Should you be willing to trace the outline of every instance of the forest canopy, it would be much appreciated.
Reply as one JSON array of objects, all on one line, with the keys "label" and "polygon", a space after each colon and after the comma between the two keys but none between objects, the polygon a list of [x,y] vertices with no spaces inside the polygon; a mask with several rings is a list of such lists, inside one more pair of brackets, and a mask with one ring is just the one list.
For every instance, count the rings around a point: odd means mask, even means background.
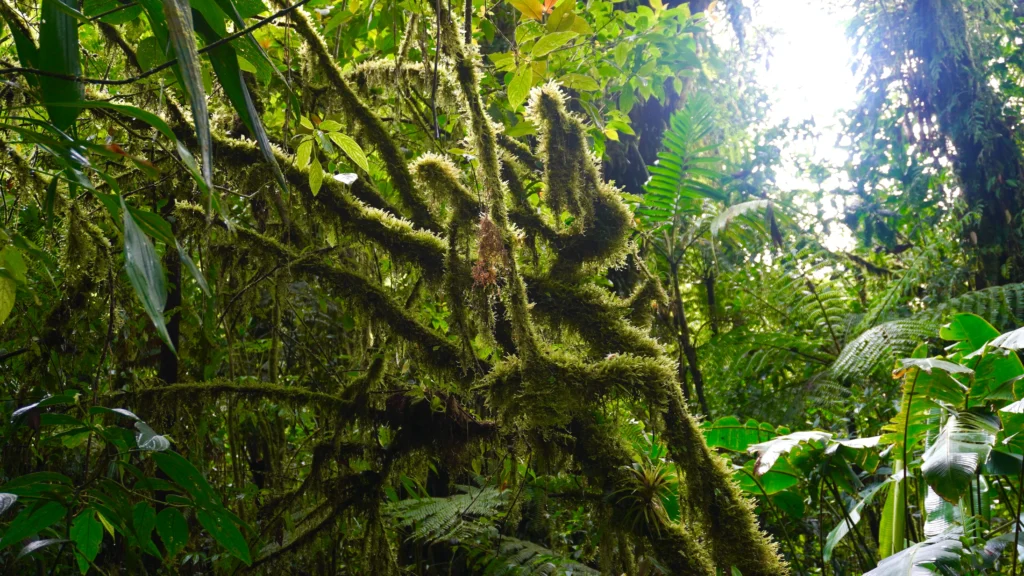
[{"label": "forest canopy", "polygon": [[773,32],[758,25],[759,0],[432,0],[0,0],[0,570],[5,574],[609,574],[613,575],[1010,574],[1024,573],[1024,363],[1024,9],[1009,0],[836,0],[828,5],[845,13],[860,101],[839,117],[842,160],[791,154],[795,143],[824,138],[814,122],[778,121],[757,70],[770,64]]}]

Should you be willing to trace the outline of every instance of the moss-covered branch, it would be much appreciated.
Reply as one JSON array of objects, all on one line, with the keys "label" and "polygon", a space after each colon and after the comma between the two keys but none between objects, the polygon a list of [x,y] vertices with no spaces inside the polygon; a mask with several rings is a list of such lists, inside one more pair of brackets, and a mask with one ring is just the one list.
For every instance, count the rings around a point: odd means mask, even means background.
[{"label": "moss-covered branch", "polygon": [[659,344],[625,319],[626,306],[612,301],[612,296],[596,286],[585,284],[570,284],[555,279],[527,276],[530,297],[534,304],[533,312],[544,317],[555,326],[568,326],[577,332],[597,355],[605,355],[611,353],[626,353],[652,357],[662,355],[664,351]]},{"label": "moss-covered branch", "polygon": [[[348,84],[342,71],[332,56],[322,36],[316,31],[308,14],[303,7],[289,13],[296,29],[306,42],[329,81],[336,91],[346,114],[355,120],[363,130],[366,139],[377,148],[394,186],[410,214],[413,223],[422,228],[440,233],[441,227],[434,217],[425,201],[415,190],[412,177],[407,168],[405,158],[398,146],[392,139],[381,121],[359,98]],[[286,2],[279,0],[275,2],[282,8],[286,7]]]},{"label": "moss-covered branch", "polygon": [[[610,430],[587,419],[578,419],[573,421],[570,427],[576,440],[573,452],[574,457],[592,478],[603,479],[605,491],[613,505],[613,524],[626,524],[630,518],[638,515],[636,510],[630,510],[631,506],[641,506],[648,504],[615,496],[629,492],[636,487],[628,471],[632,461],[629,452],[618,437]],[[641,528],[659,561],[667,568],[669,574],[692,576],[710,576],[716,573],[704,547],[685,527],[669,522],[652,513]]]},{"label": "moss-covered branch", "polygon": [[[421,268],[428,277],[439,279],[444,271],[446,245],[444,240],[426,230],[418,230],[409,222],[376,208],[365,205],[350,197],[345,185],[331,178],[325,179],[318,194],[314,195],[309,186],[308,169],[299,169],[291,157],[275,149],[275,154],[285,176],[294,188],[304,194],[309,201],[322,206],[337,215],[343,228],[378,244],[391,253],[395,260],[412,264]],[[252,154],[259,153],[255,144],[214,134],[214,152],[220,160],[239,166],[251,165]],[[353,190],[366,188],[361,185],[353,186]]]}]

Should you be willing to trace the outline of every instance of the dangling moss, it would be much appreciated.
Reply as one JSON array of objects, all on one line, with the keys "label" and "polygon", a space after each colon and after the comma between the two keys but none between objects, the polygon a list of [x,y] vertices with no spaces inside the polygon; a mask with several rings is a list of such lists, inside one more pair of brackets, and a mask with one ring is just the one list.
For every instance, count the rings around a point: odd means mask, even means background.
[{"label": "dangling moss", "polygon": [[97,258],[97,244],[102,243],[104,249],[109,249],[109,242],[101,230],[82,215],[78,203],[71,203],[68,207],[65,219],[65,233],[61,256],[61,267],[65,272],[65,280],[71,285],[77,285],[85,274],[96,274],[96,269],[92,267]]},{"label": "dangling moss", "polygon": [[687,501],[702,519],[708,533],[712,556],[718,566],[736,566],[744,575],[763,576],[777,576],[789,574],[788,566],[780,559],[776,543],[758,527],[753,512],[753,504],[740,490],[722,458],[710,451],[697,424],[686,411],[679,386],[672,379],[664,381],[668,391],[668,408],[665,414],[665,429],[663,433],[673,459],[683,470]]}]

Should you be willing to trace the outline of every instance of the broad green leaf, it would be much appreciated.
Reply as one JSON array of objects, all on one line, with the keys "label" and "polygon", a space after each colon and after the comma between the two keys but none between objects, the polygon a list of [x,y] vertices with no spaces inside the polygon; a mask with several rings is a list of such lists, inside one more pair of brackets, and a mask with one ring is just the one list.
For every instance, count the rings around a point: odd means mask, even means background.
[{"label": "broad green leaf", "polygon": [[27,268],[20,250],[13,245],[5,248],[0,252],[0,275],[8,276],[20,284],[25,284],[27,281],[26,276]]},{"label": "broad green leaf", "polygon": [[999,332],[984,319],[974,314],[957,314],[951,319],[950,323],[942,327],[939,334],[941,338],[958,342],[951,350],[968,353],[979,349],[991,340],[999,336]]},{"label": "broad green leaf", "polygon": [[167,552],[167,557],[172,558],[185,546],[188,540],[188,526],[183,514],[176,508],[167,507],[158,514],[156,521],[156,530],[161,539]]},{"label": "broad green leaf", "polygon": [[[39,56],[40,69],[61,74],[75,76],[81,75],[81,68],[79,51],[78,23],[62,9],[77,5],[71,0],[42,0],[41,13]],[[39,76],[39,81],[44,101],[48,104],[52,102],[74,102],[83,99],[84,95],[82,85],[74,81],[46,76]],[[62,131],[67,131],[77,118],[79,109],[48,106],[47,111],[53,124]]]},{"label": "broad green leaf", "polygon": [[562,31],[548,34],[539,39],[532,49],[531,57],[539,59],[560,48],[578,35],[575,31]]},{"label": "broad green leaf", "polygon": [[792,490],[785,490],[770,496],[772,503],[781,510],[793,518],[798,520],[803,518],[805,514],[805,503],[804,498],[798,491]]},{"label": "broad green leaf", "polygon": [[169,451],[153,453],[152,458],[160,469],[201,504],[220,506],[220,500],[217,494],[198,470],[186,459],[177,453]]},{"label": "broad green leaf", "polygon": [[140,421],[136,421],[135,426],[137,431],[135,436],[137,445],[140,450],[147,451],[155,451],[160,452],[170,448],[170,441],[165,437],[156,433],[147,423]]},{"label": "broad green leaf", "polygon": [[248,545],[245,539],[230,517],[221,510],[209,510],[203,509],[198,512],[198,518],[202,526],[213,536],[215,540],[231,554],[249,566],[252,562]]},{"label": "broad green leaf", "polygon": [[600,89],[600,84],[590,76],[576,73],[570,73],[559,78],[559,82],[570,88],[581,91],[595,91]]},{"label": "broad green leaf", "polygon": [[212,141],[209,116],[198,51],[193,32],[192,11],[186,0],[161,0],[168,34],[175,53],[185,89],[190,101],[193,114],[193,118],[202,156],[202,175],[210,194],[211,203],[213,194],[212,173]]},{"label": "broad green leaf", "polygon": [[88,17],[96,17],[102,14],[107,14],[99,19],[100,22],[115,25],[125,24],[139,17],[142,12],[142,7],[138,5],[129,5],[121,3],[116,0],[85,0],[83,8],[84,15]]},{"label": "broad green leaf", "polygon": [[0,275],[0,327],[6,321],[14,307],[16,294],[16,285],[14,280]]},{"label": "broad green leaf", "polygon": [[[287,182],[277,162],[267,134],[244,81],[235,50],[230,44],[222,44],[210,51],[210,61],[225,93],[235,110],[254,138],[261,153],[273,172],[279,186],[283,192],[288,193]],[[207,21],[208,17],[198,13],[195,26],[208,45],[220,40],[225,33],[217,30]]]},{"label": "broad green leaf", "polygon": [[0,551],[28,537],[35,535],[65,517],[66,508],[58,502],[51,501],[40,505],[25,507],[13,521],[0,540]]},{"label": "broad green leaf", "polygon": [[310,188],[313,195],[316,196],[321,188],[323,180],[323,169],[318,159],[314,158],[308,172],[309,182]]},{"label": "broad green leaf", "polygon": [[[879,554],[880,558],[886,558],[904,549],[906,517],[903,505],[903,494],[907,481],[901,469],[893,480],[889,482],[879,526]],[[902,468],[902,464],[898,462],[896,468]]]},{"label": "broad green leaf", "polygon": [[708,446],[714,448],[720,448],[731,451],[745,453],[750,445],[770,440],[778,436],[773,427],[766,423],[760,423],[751,419],[742,424],[735,416],[722,417],[713,423],[705,423],[702,428]]},{"label": "broad green leaf", "polygon": [[575,0],[563,0],[556,4],[549,17],[546,23],[546,28],[548,32],[566,31],[572,28],[574,21],[577,17],[574,12],[575,4]]},{"label": "broad green leaf", "polygon": [[785,458],[779,458],[772,469],[760,476],[754,474],[755,460],[750,460],[737,470],[735,476],[742,490],[750,494],[761,496],[766,495],[770,496],[798,485],[804,480],[804,475],[790,464]]},{"label": "broad green leaf", "polygon": [[921,469],[925,481],[945,500],[955,503],[967,491],[974,476],[981,464],[986,461],[994,444],[999,425],[994,416],[969,412],[965,412],[958,414],[952,414],[933,443],[924,454]]},{"label": "broad green leaf", "polygon": [[152,505],[147,502],[139,502],[133,508],[132,518],[135,535],[140,545],[147,552],[158,557],[160,556],[159,552],[152,540],[152,533],[156,526],[157,520],[157,514]]},{"label": "broad green leaf", "polygon": [[132,285],[144,308],[155,326],[160,337],[168,347],[174,350],[164,319],[164,312],[167,296],[163,267],[149,238],[144,234],[121,198],[123,218],[125,266]]},{"label": "broad green leaf", "polygon": [[14,478],[3,486],[4,491],[8,492],[21,496],[37,494],[41,490],[45,490],[54,489],[53,484],[62,485],[69,488],[73,485],[71,479],[62,474],[51,472],[35,472]]},{"label": "broad green leaf", "polygon": [[206,296],[211,297],[212,292],[203,274],[184,248],[181,244],[176,242],[180,260],[185,264],[186,268],[196,281],[200,288]]},{"label": "broad green leaf", "polygon": [[297,149],[296,158],[296,163],[299,168],[304,168],[309,164],[313,147],[313,139],[307,139],[300,143]]},{"label": "broad green leaf", "polygon": [[509,84],[507,91],[510,105],[513,110],[517,109],[528,97],[532,84],[532,67],[526,63],[522,63],[519,67]]},{"label": "broad green leaf", "polygon": [[[87,560],[83,574],[88,570],[88,562],[94,561],[99,551],[103,537],[103,526],[96,516],[96,511],[88,507],[73,520],[70,532],[70,538],[75,544],[77,551]],[[79,564],[81,569],[83,564],[80,560]]]},{"label": "broad green leaf", "polygon": [[329,132],[328,134],[331,140],[341,148],[350,159],[360,168],[365,172],[369,173],[369,165],[364,151],[356,141],[348,136],[338,132]]},{"label": "broad green leaf", "polygon": [[[39,50],[33,37],[31,29],[22,28],[17,25],[15,21],[9,21],[5,13],[0,12],[0,16],[6,21],[8,21],[10,34],[13,39],[18,58],[23,67],[35,68],[39,66]],[[29,85],[37,87],[39,80],[38,76],[30,74],[25,76]]]}]

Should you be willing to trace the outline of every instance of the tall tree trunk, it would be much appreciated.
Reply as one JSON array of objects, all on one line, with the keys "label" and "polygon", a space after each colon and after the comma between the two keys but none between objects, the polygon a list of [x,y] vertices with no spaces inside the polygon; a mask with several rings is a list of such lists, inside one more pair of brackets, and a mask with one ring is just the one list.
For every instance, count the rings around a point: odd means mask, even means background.
[{"label": "tall tree trunk", "polygon": [[715,289],[715,275],[713,269],[708,268],[703,278],[703,284],[705,289],[709,319],[712,332],[716,337],[719,333],[719,325],[717,309],[717,303]]},{"label": "tall tree trunk", "polygon": [[1024,258],[1021,252],[1021,237],[1015,230],[1020,226],[1024,204],[1022,189],[1024,165],[1009,122],[1002,114],[1000,101],[975,62],[970,47],[962,0],[915,0],[910,15],[909,48],[921,61],[921,84],[917,90],[928,110],[937,116],[939,128],[955,148],[954,168],[968,206],[981,212],[981,218],[968,232],[966,240],[969,245],[977,245],[980,258],[980,269],[976,277],[978,288],[1024,280]]}]

